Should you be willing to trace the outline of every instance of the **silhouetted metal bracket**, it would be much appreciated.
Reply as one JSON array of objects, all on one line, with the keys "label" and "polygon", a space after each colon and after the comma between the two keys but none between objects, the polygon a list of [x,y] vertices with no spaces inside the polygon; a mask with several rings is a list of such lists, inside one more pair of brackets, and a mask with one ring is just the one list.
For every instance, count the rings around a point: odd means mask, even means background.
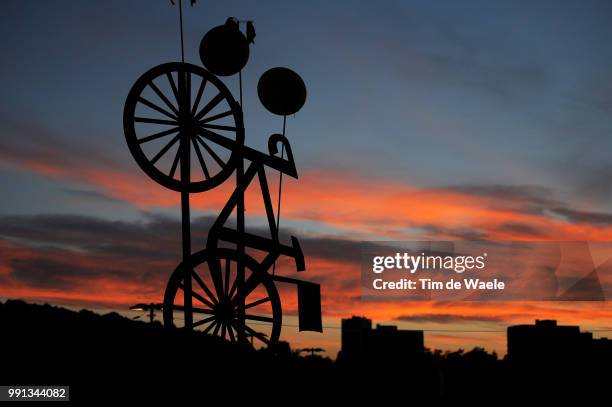
[{"label": "silhouetted metal bracket", "polygon": [[272,277],[273,281],[297,285],[298,291],[298,305],[299,331],[307,331],[322,332],[322,319],[321,304],[320,285],[318,284],[301,280],[283,276],[276,275]]},{"label": "silhouetted metal bracket", "polygon": [[302,281],[298,285],[298,302],[299,324],[299,331],[307,331],[322,332],[322,322],[321,303],[320,284]]}]

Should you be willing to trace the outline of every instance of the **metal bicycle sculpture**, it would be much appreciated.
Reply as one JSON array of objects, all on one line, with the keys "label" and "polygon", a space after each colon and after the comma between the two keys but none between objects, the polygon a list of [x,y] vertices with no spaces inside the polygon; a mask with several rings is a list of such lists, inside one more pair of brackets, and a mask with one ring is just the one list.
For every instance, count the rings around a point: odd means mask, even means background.
[{"label": "metal bicycle sculpture", "polygon": [[[266,174],[266,168],[275,170],[294,178],[298,176],[290,144],[284,134],[274,134],[269,137],[267,155],[244,145],[245,134],[242,107],[218,76],[229,76],[240,72],[248,60],[249,46],[254,36],[252,22],[247,25],[247,37],[241,32],[237,19],[229,18],[226,23],[211,30],[202,39],[199,54],[206,68],[183,62],[172,62],[159,65],[144,73],[131,88],[125,104],[123,120],[125,136],[131,153],[143,171],[162,186],[181,193],[182,233],[182,261],[171,275],[166,287],[163,305],[163,323],[171,328],[182,325],[188,329],[200,328],[205,332],[231,341],[272,346],[278,342],[282,324],[282,308],[276,282],[297,284],[298,291],[299,330],[321,331],[320,285],[270,273],[280,255],[292,257],[299,272],[305,269],[304,257],[297,238],[291,236],[291,246],[281,243]],[[209,190],[225,182],[233,173],[236,177],[236,187],[209,232],[205,248],[192,253],[191,242],[189,195]],[[265,108],[284,117],[298,111],[305,102],[306,92],[304,84],[298,75],[286,68],[274,68],[263,74],[258,84],[258,94]],[[259,182],[269,233],[269,238],[245,232],[245,192],[256,178]],[[264,255],[258,260],[252,254],[255,250]],[[235,226],[229,220],[234,211],[236,215]]]}]

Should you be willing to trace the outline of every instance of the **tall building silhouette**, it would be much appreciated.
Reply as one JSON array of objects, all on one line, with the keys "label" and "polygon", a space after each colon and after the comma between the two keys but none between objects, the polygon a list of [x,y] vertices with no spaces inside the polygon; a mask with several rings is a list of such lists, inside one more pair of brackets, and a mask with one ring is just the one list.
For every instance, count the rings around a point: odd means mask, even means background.
[{"label": "tall building silhouette", "polygon": [[508,359],[513,362],[534,364],[540,362],[562,361],[566,363],[583,359],[596,358],[610,353],[612,341],[605,339],[594,339],[591,332],[581,332],[579,326],[558,325],[556,320],[536,320],[535,325],[519,325],[508,327],[507,332],[507,351]]},{"label": "tall building silhouette", "polygon": [[372,329],[372,321],[366,318],[354,316],[350,318],[342,320],[342,335],[341,352],[338,358],[344,361],[367,361],[371,362],[396,360],[397,361],[404,361],[416,358],[424,353],[424,340],[423,331],[413,330],[401,330],[393,325],[383,325],[377,324],[376,328]]}]

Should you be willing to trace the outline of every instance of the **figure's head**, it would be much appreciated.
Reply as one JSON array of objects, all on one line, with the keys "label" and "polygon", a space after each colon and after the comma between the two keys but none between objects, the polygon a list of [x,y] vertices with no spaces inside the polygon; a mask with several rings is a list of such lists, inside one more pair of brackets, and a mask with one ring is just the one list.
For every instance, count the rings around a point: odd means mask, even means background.
[{"label": "figure's head", "polygon": [[219,76],[231,76],[243,69],[247,62],[249,57],[249,44],[246,38],[239,28],[238,20],[231,16],[224,24],[213,28],[204,35],[201,42],[199,51],[201,59],[206,69],[212,73]]}]

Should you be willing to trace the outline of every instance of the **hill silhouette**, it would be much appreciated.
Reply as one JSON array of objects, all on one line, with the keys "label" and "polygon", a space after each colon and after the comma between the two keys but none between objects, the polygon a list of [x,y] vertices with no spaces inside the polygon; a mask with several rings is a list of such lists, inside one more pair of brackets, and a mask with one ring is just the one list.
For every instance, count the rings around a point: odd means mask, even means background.
[{"label": "hill silhouette", "polygon": [[[71,400],[91,401],[105,399],[111,400],[126,397],[130,399],[178,399],[188,397],[200,398],[211,391],[219,395],[222,389],[235,388],[247,392],[270,388],[273,382],[277,386],[286,386],[308,377],[325,384],[325,373],[332,374],[332,360],[319,357],[300,357],[291,353],[287,343],[274,350],[255,350],[247,346],[238,345],[196,332],[191,333],[165,329],[158,321],[152,324],[128,319],[116,313],[101,315],[85,310],[77,312],[55,306],[30,304],[16,300],[9,300],[0,305],[0,320],[3,356],[0,383],[17,385],[34,384],[71,385]],[[242,394],[232,394],[234,399]]]},{"label": "hill silhouette", "polygon": [[70,400],[84,402],[130,400],[176,401],[187,399],[212,401],[221,399],[227,404],[234,405],[240,401],[252,404],[280,404],[289,401],[374,401],[403,401],[406,405],[411,400],[423,399],[436,401],[515,399],[557,400],[571,395],[586,398],[595,398],[606,395],[606,384],[610,379],[610,360],[547,358],[545,365],[529,360],[513,364],[479,348],[466,352],[425,351],[421,356],[407,360],[389,356],[373,360],[352,362],[340,359],[336,362],[315,355],[302,357],[292,351],[286,343],[273,350],[255,350],[196,332],[192,333],[166,329],[159,323],[147,323],[128,319],[116,313],[101,315],[85,310],[77,312],[54,306],[29,304],[22,301],[9,300],[0,304],[2,367],[0,374],[0,384],[15,385],[70,385]]}]

